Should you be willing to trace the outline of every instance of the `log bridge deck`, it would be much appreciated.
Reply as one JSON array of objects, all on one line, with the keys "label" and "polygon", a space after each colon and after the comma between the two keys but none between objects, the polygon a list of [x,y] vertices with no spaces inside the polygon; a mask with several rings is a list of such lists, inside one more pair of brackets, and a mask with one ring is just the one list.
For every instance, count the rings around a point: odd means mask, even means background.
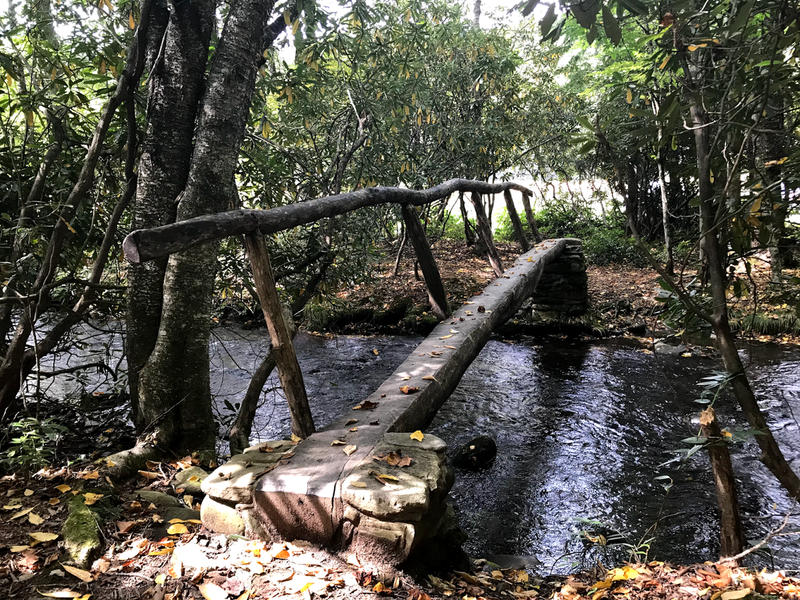
[{"label": "log bridge deck", "polygon": [[[268,529],[286,539],[303,539],[323,544],[342,544],[347,536],[347,487],[360,470],[373,463],[370,457],[378,454],[386,433],[405,433],[387,438],[386,449],[401,446],[410,450],[416,442],[407,434],[426,427],[455,388],[466,370],[479,353],[494,330],[514,315],[534,290],[546,266],[558,257],[571,240],[545,240],[523,255],[502,275],[436,327],[384,383],[358,406],[375,406],[370,409],[352,410],[297,445],[290,460],[279,464],[256,483],[253,497],[259,518],[268,524]],[[410,547],[398,553],[402,559]],[[406,386],[414,393],[403,393]]]}]

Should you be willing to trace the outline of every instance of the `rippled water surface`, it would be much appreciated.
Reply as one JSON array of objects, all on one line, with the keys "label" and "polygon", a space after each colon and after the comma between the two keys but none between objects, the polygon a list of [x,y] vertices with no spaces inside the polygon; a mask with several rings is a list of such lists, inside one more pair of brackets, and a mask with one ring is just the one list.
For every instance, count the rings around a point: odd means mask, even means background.
[{"label": "rippled water surface", "polygon": [[[554,339],[489,342],[427,431],[446,440],[451,452],[477,435],[490,435],[498,441],[498,457],[490,468],[477,472],[458,471],[452,494],[462,526],[470,534],[465,550],[474,555],[497,554],[536,555],[548,567],[556,562],[555,570],[567,570],[582,546],[570,537],[577,518],[596,519],[626,534],[631,542],[654,537],[650,557],[683,562],[715,559],[718,551],[715,496],[706,455],[700,452],[685,464],[662,465],[686,445],[680,440],[697,434],[699,381],[720,367],[712,358],[656,356],[622,341],[571,342]],[[315,336],[300,332],[296,345],[317,427],[325,425],[376,389],[422,340],[410,337]],[[795,414],[800,418],[800,350],[761,345],[744,351],[754,388],[778,439],[796,469],[800,468],[800,438]],[[212,339],[213,388],[221,424],[233,414],[226,404],[238,402],[267,347],[267,332],[219,328]],[[760,462],[754,442],[734,446],[734,467],[739,478],[743,517],[749,538],[756,540],[780,523],[793,506]],[[289,413],[273,375],[254,425],[253,440],[281,438],[289,433]],[[774,557],[759,557],[758,562],[800,570],[800,539],[786,536],[771,543]],[[717,404],[723,426],[746,425],[727,395]],[[670,476],[672,485],[668,492],[664,488],[659,476]],[[791,519],[787,530],[800,530],[800,524]],[[110,352],[100,343],[99,352]]]}]

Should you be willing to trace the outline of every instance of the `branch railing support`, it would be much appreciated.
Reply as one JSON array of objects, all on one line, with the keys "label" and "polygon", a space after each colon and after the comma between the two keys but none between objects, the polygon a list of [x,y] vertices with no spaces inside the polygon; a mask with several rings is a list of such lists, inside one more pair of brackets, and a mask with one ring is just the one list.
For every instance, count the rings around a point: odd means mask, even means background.
[{"label": "branch railing support", "polygon": [[503,194],[508,214],[514,229],[516,237],[521,246],[523,254],[529,250],[529,244],[519,216],[513,201],[510,190],[505,190]]},{"label": "branch railing support", "polygon": [[494,272],[497,277],[502,276],[504,272],[499,254],[494,243],[490,224],[480,194],[474,191],[471,196],[471,200],[474,206],[476,213],[476,222],[478,232],[487,249],[488,258]]},{"label": "branch railing support", "polygon": [[451,314],[440,272],[432,253],[431,248],[417,212],[408,204],[402,204],[401,211],[406,227],[406,232],[411,241],[422,272],[433,313],[440,319],[445,319]]},{"label": "branch railing support", "polygon": [[539,243],[544,239],[540,233],[536,224],[530,200],[531,195],[522,191],[522,200],[526,218],[536,243]]},{"label": "branch railing support", "polygon": [[245,235],[245,242],[256,289],[268,329],[280,381],[285,394],[292,418],[292,432],[299,437],[305,439],[315,431],[313,420],[308,401],[303,378],[297,359],[289,327],[285,320],[277,290],[265,240],[260,231],[256,230]]}]

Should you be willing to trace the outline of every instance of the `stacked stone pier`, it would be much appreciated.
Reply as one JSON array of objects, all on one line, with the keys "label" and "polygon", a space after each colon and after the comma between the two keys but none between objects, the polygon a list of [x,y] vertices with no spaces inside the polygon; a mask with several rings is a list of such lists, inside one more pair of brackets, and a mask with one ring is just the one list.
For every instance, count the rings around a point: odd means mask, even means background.
[{"label": "stacked stone pier", "polygon": [[300,443],[272,442],[253,447],[219,468],[203,482],[202,520],[205,526],[221,533],[234,533],[274,539],[303,540],[354,553],[361,559],[396,565],[406,561],[412,554],[437,548],[446,553],[458,548],[461,542],[454,515],[446,500],[454,478],[445,458],[446,443],[423,432],[495,330],[515,314],[533,293],[549,265],[561,269],[558,259],[566,251],[569,257],[580,251],[580,240],[545,240],[520,257],[504,273],[438,325],[383,384],[366,399],[354,399],[346,414]]}]

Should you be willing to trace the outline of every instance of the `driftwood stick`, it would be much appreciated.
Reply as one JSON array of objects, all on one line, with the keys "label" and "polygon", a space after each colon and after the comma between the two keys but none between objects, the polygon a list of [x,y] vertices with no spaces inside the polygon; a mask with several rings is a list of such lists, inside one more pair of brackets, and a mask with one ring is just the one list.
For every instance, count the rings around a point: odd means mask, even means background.
[{"label": "driftwood stick", "polygon": [[499,254],[494,243],[489,220],[486,214],[480,194],[473,191],[471,199],[476,211],[476,222],[478,233],[486,246],[489,261],[497,277],[501,277],[504,272]]},{"label": "driftwood stick", "polygon": [[291,333],[283,315],[281,304],[276,287],[265,240],[258,231],[245,236],[246,245],[256,288],[270,335],[273,353],[277,365],[279,378],[289,406],[292,420],[292,432],[301,438],[305,438],[312,434],[315,430],[302,375],[293,346]]},{"label": "driftwood stick", "polygon": [[437,264],[434,258],[423,227],[415,210],[407,204],[403,204],[401,209],[406,228],[407,235],[411,240],[418,261],[423,274],[432,311],[440,319],[444,319],[450,315],[450,311],[445,290]]},{"label": "driftwood stick", "polygon": [[515,233],[515,235],[522,248],[523,254],[529,250],[529,244],[523,227],[512,198],[510,190],[505,190],[503,194],[508,214],[513,226]]},{"label": "driftwood stick", "polygon": [[361,208],[389,203],[405,203],[417,206],[427,204],[460,191],[488,194],[502,193],[506,188],[531,193],[528,188],[512,182],[491,183],[464,179],[453,179],[434,187],[424,190],[412,190],[404,188],[374,187],[264,210],[238,210],[202,216],[151,229],[134,231],[125,238],[123,249],[129,262],[137,264],[184,250],[199,244],[235,235],[247,234],[257,229],[266,234],[274,233],[352,211]]}]

